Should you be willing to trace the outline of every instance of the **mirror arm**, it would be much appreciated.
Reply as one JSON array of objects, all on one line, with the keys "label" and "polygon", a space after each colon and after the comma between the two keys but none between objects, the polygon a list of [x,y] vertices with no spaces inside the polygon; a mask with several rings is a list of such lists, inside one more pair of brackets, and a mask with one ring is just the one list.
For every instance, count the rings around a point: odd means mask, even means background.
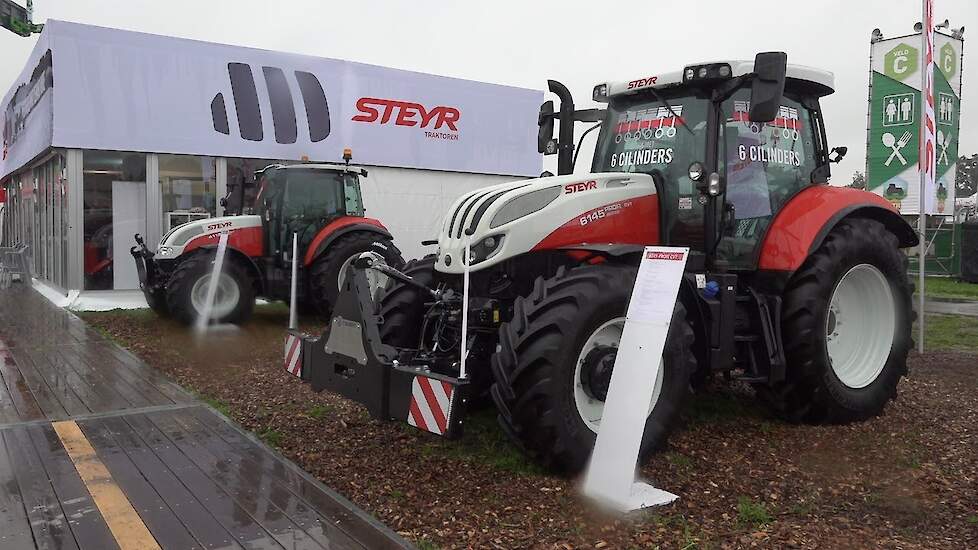
[{"label": "mirror arm", "polygon": [[750,82],[753,77],[756,76],[755,73],[750,73],[728,80],[714,90],[711,98],[714,103],[719,103],[727,99],[735,92]]}]

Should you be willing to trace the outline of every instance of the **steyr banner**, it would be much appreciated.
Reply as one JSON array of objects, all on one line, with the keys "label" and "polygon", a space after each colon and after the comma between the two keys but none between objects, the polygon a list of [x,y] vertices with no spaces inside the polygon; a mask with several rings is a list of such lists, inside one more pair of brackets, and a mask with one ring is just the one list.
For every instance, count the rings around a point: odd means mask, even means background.
[{"label": "steyr banner", "polygon": [[535,176],[542,170],[542,158],[536,150],[537,122],[543,91],[445,77],[341,60],[240,47],[49,20],[23,73],[0,103],[0,115],[3,119],[3,155],[0,159],[0,177],[18,169],[49,147],[154,152],[269,159],[339,161],[345,148],[351,147],[357,164],[484,174]]},{"label": "steyr banner", "polygon": [[[867,163],[867,188],[885,197],[904,214],[919,214],[920,174],[918,170],[921,149],[922,123],[926,121],[926,106],[922,101],[921,87],[925,53],[922,49],[922,37],[917,34],[878,41],[872,44]],[[958,148],[961,78],[962,41],[938,32],[934,36],[933,63],[933,103],[930,120],[936,121],[932,130],[934,171],[926,190],[925,210],[928,214],[949,215],[953,214],[955,170]]]}]

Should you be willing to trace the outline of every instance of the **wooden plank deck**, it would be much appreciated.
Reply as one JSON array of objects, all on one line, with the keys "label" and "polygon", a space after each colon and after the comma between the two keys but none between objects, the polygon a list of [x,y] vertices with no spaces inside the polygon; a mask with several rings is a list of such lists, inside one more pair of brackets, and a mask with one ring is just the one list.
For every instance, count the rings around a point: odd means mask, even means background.
[{"label": "wooden plank deck", "polygon": [[[117,528],[110,529],[106,517],[118,526],[120,519],[93,498],[90,483],[109,483],[135,521],[164,549],[338,549],[411,548],[406,541],[329,489],[129,353],[97,333],[72,314],[56,308],[29,288],[17,285],[0,293],[0,548],[111,549],[134,548],[133,541],[118,540]],[[52,422],[72,419],[91,449],[82,458],[68,453]],[[108,472],[108,480],[79,475],[80,467],[92,472],[91,464],[77,461],[97,460],[95,471]]]}]

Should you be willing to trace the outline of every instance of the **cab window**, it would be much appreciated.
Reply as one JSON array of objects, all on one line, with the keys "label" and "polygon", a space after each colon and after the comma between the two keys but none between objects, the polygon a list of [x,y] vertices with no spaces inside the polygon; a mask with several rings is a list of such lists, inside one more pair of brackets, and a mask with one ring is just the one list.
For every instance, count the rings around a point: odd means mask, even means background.
[{"label": "cab window", "polygon": [[729,261],[732,267],[751,267],[759,241],[773,218],[792,196],[812,183],[812,174],[817,165],[815,150],[815,134],[809,111],[797,101],[786,96],[782,101],[777,118],[769,123],[750,122],[748,115],[750,91],[744,88],[723,103],[722,111],[725,121],[722,127],[720,158],[725,160],[721,165],[727,184],[726,198],[728,224],[718,250],[720,257]]},{"label": "cab window", "polygon": [[655,169],[663,175],[664,186],[657,190],[662,211],[661,219],[662,241],[674,245],[698,246],[703,243],[703,208],[697,201],[699,193],[688,176],[688,167],[692,161],[703,161],[706,140],[709,99],[698,91],[681,90],[677,92],[665,91],[661,94],[667,104],[650,95],[640,95],[612,100],[609,106],[609,115],[595,151],[594,170],[600,172],[625,172],[650,173]]}]

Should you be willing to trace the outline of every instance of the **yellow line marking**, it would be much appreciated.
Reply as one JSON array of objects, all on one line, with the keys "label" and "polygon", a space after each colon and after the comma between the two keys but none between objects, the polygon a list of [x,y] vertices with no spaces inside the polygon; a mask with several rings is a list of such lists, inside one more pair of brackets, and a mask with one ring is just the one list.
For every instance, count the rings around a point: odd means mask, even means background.
[{"label": "yellow line marking", "polygon": [[130,502],[112,478],[104,464],[100,461],[93,448],[76,423],[70,420],[51,423],[75,467],[75,468],[94,500],[113,536],[122,550],[159,550],[160,547]]}]

